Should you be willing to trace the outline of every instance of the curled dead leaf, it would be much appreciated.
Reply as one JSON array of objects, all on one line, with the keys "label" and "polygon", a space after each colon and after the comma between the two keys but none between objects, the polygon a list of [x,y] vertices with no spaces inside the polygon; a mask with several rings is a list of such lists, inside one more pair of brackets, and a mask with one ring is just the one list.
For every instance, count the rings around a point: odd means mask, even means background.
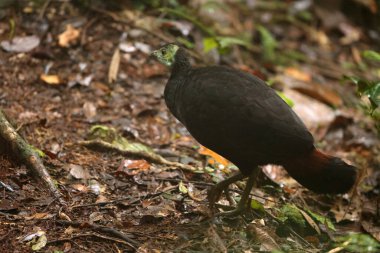
[{"label": "curled dead leaf", "polygon": [[276,242],[273,237],[269,235],[269,233],[264,230],[264,226],[263,228],[259,227],[261,225],[257,224],[252,224],[254,223],[247,225],[247,234],[251,237],[252,237],[254,241],[259,242],[261,243],[260,250],[265,251],[274,251],[280,249],[280,247]]}]

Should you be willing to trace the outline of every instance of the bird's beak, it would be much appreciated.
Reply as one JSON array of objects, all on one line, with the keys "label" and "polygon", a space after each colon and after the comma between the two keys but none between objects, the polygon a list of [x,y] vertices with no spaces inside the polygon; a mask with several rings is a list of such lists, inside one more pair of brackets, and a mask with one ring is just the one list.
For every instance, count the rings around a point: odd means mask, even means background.
[{"label": "bird's beak", "polygon": [[149,58],[153,58],[151,57],[155,58],[157,54],[157,50],[153,51],[149,56]]}]

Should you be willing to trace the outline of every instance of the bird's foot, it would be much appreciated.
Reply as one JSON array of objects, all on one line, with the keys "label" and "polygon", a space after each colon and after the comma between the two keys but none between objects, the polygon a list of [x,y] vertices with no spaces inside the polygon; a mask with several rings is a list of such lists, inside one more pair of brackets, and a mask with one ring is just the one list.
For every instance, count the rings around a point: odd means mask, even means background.
[{"label": "bird's foot", "polygon": [[[254,184],[258,170],[259,169],[254,169],[249,177],[244,190],[241,198],[236,209],[230,211],[222,212],[215,215],[217,216],[231,216],[238,215],[245,211],[248,207],[248,203],[250,203],[250,198],[249,196]],[[216,185],[216,187],[220,184],[224,182],[222,180],[222,182]],[[236,182],[237,175],[236,178],[229,180],[235,180]],[[225,180],[226,181],[230,179]]]},{"label": "bird's foot", "polygon": [[221,195],[224,190],[228,189],[228,186],[233,183],[244,178],[245,176],[240,173],[237,174],[220,182],[215,185],[209,190],[208,195],[209,206],[211,210],[214,210],[215,203],[219,200]]},{"label": "bird's foot", "polygon": [[242,204],[239,202],[238,206],[234,209],[229,211],[220,212],[216,214],[215,213],[215,217],[231,217],[240,215],[244,213],[247,209],[246,207],[247,207],[246,203]]},{"label": "bird's foot", "polygon": [[209,207],[212,209],[215,205],[216,202],[220,199],[221,193],[222,193],[224,189],[219,187],[217,186],[219,185],[215,185],[209,190],[208,195]]}]

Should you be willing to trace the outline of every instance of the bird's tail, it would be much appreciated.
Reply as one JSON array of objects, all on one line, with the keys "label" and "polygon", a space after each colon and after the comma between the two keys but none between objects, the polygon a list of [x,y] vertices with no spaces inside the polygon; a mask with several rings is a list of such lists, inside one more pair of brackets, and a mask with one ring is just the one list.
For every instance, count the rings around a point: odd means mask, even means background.
[{"label": "bird's tail", "polygon": [[349,191],[355,183],[357,175],[357,168],[346,163],[339,158],[326,155],[315,149],[307,155],[299,158],[289,160],[284,163],[284,166],[288,173],[301,184],[312,191],[319,193],[344,193]]}]

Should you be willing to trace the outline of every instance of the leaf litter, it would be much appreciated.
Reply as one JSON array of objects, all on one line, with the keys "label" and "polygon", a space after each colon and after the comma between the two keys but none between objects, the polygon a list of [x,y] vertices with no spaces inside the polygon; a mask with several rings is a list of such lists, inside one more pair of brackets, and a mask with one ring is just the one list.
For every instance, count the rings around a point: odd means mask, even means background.
[{"label": "leaf litter", "polygon": [[[377,209],[379,147],[372,118],[358,108],[346,106],[356,104],[353,85],[339,83],[343,76],[360,76],[365,80],[376,81],[376,66],[377,56],[362,39],[365,28],[351,25],[343,18],[343,25],[338,25],[340,15],[336,15],[331,23],[316,27],[306,21],[307,16],[317,19],[325,9],[321,6],[291,7],[278,1],[253,1],[245,10],[221,0],[221,6],[196,9],[201,0],[186,6],[172,0],[170,8],[155,14],[153,3],[144,3],[145,12],[128,7],[127,13],[121,14],[105,8],[90,7],[95,15],[78,12],[84,19],[78,21],[66,7],[77,9],[71,2],[66,5],[52,1],[43,11],[32,4],[18,10],[22,15],[28,13],[31,19],[46,15],[50,28],[46,31],[42,22],[28,28],[22,19],[13,41],[13,49],[0,52],[1,70],[0,105],[17,123],[20,131],[37,149],[52,151],[56,156],[45,155],[44,162],[64,193],[69,205],[58,212],[61,206],[48,196],[39,182],[31,179],[22,166],[10,163],[8,157],[0,157],[2,185],[8,185],[2,207],[1,221],[5,225],[0,231],[2,237],[7,239],[1,249],[81,250],[100,251],[114,244],[118,250],[133,251],[132,247],[125,245],[106,233],[99,237],[86,222],[133,234],[139,242],[141,251],[156,250],[160,252],[201,250],[211,252],[267,250],[281,249],[285,251],[298,250],[302,252],[316,250],[372,252],[366,245],[376,250],[377,243],[361,234],[349,235],[347,231],[371,234],[378,241],[378,216]],[[294,103],[294,108],[314,133],[320,148],[342,156],[366,169],[366,175],[356,189],[355,197],[343,196],[337,198],[314,195],[290,180],[281,168],[271,169],[269,174],[277,183],[260,179],[260,188],[253,191],[252,210],[241,219],[221,219],[212,224],[207,223],[207,190],[213,182],[225,177],[235,169],[230,164],[209,151],[204,151],[168,113],[161,97],[167,73],[163,67],[148,59],[149,51],[164,42],[173,41],[176,37],[190,47],[196,63],[201,64],[209,60],[202,57],[208,49],[217,64],[245,63],[247,71],[267,78],[275,76],[273,87],[277,88]],[[299,225],[287,224],[291,231],[277,231],[281,226],[276,216],[288,203],[296,206],[301,215],[286,219],[301,221]],[[28,245],[15,239],[35,232],[38,224],[47,237]],[[255,225],[257,239],[251,241],[246,238],[249,221],[261,218],[263,226]],[[86,140],[86,133],[95,125],[104,132],[101,141]],[[54,223],[56,215],[64,220],[83,221],[83,225],[69,231],[71,226]],[[12,28],[0,23],[1,45],[12,42],[7,36]],[[231,186],[229,197],[237,201],[241,195],[241,185]],[[367,106],[376,106],[376,89],[362,91],[372,99]],[[45,35],[31,41],[16,39],[41,32]],[[112,61],[112,55],[116,48],[120,48],[120,58]],[[15,223],[16,229],[9,225],[10,219],[22,219]],[[177,7],[194,9],[177,12],[171,10]],[[81,144],[95,145],[99,149],[89,149]],[[295,17],[288,18],[288,8],[293,10]],[[238,33],[251,30],[249,37]],[[336,50],[342,45],[352,50]],[[349,67],[349,64],[361,64],[360,67]],[[219,204],[229,203],[224,197]],[[332,9],[337,14],[343,11]]]}]

